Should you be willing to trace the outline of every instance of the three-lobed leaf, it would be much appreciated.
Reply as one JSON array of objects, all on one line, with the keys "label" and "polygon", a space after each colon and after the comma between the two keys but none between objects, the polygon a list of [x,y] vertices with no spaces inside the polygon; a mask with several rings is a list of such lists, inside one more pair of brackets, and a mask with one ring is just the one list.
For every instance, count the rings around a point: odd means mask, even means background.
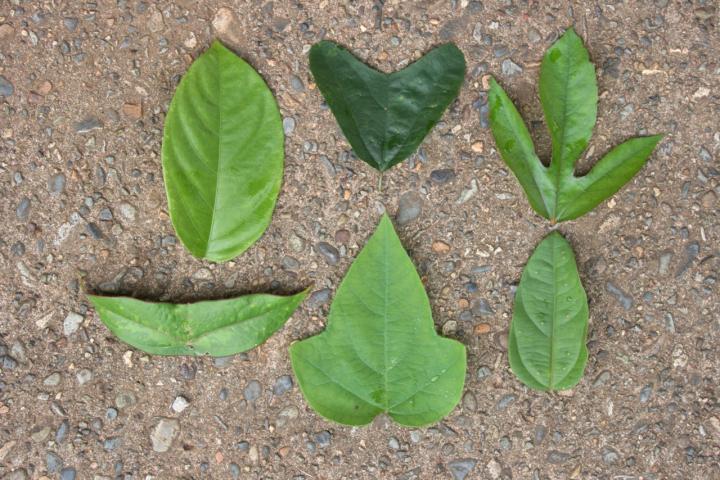
[{"label": "three-lobed leaf", "polygon": [[342,47],[330,41],[321,41],[313,46],[310,52],[310,67],[320,91],[324,97],[357,156],[378,170],[384,171],[408,157],[416,150],[427,134],[439,120],[445,110],[457,96],[464,79],[465,61],[462,53],[454,44],[445,44],[434,49],[414,63],[399,71],[388,74],[373,69],[363,63]]},{"label": "three-lobed leaf", "polygon": [[489,119],[498,150],[506,163],[518,179],[532,207],[538,214],[555,222],[574,219],[588,212],[615,193],[640,170],[662,137],[661,135],[634,138],[611,150],[584,177],[576,177],[574,173],[575,163],[587,146],[596,120],[598,94],[594,68],[581,39],[571,28],[547,50],[542,62],[539,87],[541,103],[552,142],[552,157],[548,168],[543,165],[537,156],[530,136],[520,114],[500,85],[492,79],[489,95]]},{"label": "three-lobed leaf", "polygon": [[262,343],[285,323],[307,295],[307,290],[291,296],[280,296],[265,294],[255,294],[224,300],[203,301],[187,304],[159,303],[143,301],[128,297],[120,297],[88,295],[102,322],[121,340],[147,353],[161,355],[196,355],[227,356],[248,350]]},{"label": "three-lobed leaf", "polygon": [[181,241],[194,256],[218,262],[230,259],[242,253],[261,236],[269,224],[282,181],[284,140],[281,118],[273,95],[263,80],[253,68],[216,40],[209,49],[197,58],[183,77],[173,97],[165,123],[162,150],[163,170],[170,214],[175,229]]},{"label": "three-lobed leaf", "polygon": [[369,423],[378,414],[386,412],[399,424],[411,426],[425,425],[438,421],[448,414],[458,403],[463,387],[466,368],[465,347],[459,342],[438,336],[435,330],[428,299],[421,281],[410,259],[402,246],[388,217],[384,214],[377,229],[353,263],[338,289],[331,307],[326,329],[323,333],[292,345],[290,351],[293,369],[301,389],[308,402],[320,415],[342,424],[361,425]]},{"label": "three-lobed leaf", "polygon": [[588,309],[587,298],[579,277],[573,252],[567,241],[557,232],[553,232],[541,242],[533,253],[522,274],[520,283],[516,291],[512,318],[508,340],[508,354],[511,369],[523,383],[532,388],[542,390],[562,390],[572,388],[582,377],[588,356],[586,341],[588,322]]}]

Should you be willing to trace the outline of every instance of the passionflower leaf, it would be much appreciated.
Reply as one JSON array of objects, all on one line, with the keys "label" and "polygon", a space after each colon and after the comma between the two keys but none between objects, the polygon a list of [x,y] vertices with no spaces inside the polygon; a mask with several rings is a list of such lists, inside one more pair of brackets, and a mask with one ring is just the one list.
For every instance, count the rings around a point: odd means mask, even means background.
[{"label": "passionflower leaf", "polygon": [[378,170],[384,171],[405,159],[415,151],[428,133],[439,120],[446,109],[457,96],[464,79],[466,65],[462,52],[453,44],[446,44],[433,49],[420,59],[399,71],[387,74],[369,67],[339,45],[330,41],[322,41],[312,46],[310,53],[310,67],[316,83],[357,156]]},{"label": "passionflower leaf", "polygon": [[438,421],[448,414],[458,403],[463,388],[466,368],[465,347],[459,342],[438,336],[435,330],[428,298],[418,274],[404,249],[387,215],[383,215],[378,227],[352,265],[339,287],[330,309],[326,330],[320,334],[292,345],[290,351],[293,369],[301,389],[310,406],[322,416],[339,423],[351,425],[364,425],[384,411],[399,424],[410,426],[426,425]]},{"label": "passionflower leaf", "polygon": [[499,154],[515,175],[525,192],[531,206],[538,214],[554,222],[570,220],[580,217],[617,192],[641,169],[662,137],[661,135],[634,138],[613,149],[594,166],[589,173],[581,177],[574,176],[575,164],[587,147],[596,121],[598,93],[594,67],[580,37],[571,28],[547,50],[542,62],[539,89],[541,102],[552,141],[552,156],[549,166],[545,167],[536,154],[532,140],[519,113],[501,86],[492,79],[489,94],[489,116],[491,128]]},{"label": "passionflower leaf", "polygon": [[173,97],[165,123],[162,150],[163,171],[171,220],[180,240],[194,256],[217,262],[226,261],[242,253],[262,235],[270,221],[282,181],[284,139],[281,118],[273,95],[263,80],[253,68],[216,40],[209,49],[197,58],[183,77]]},{"label": "passionflower leaf", "polygon": [[579,277],[574,255],[570,246],[560,233],[554,232],[543,239],[530,258],[522,274],[520,282],[515,294],[514,306],[508,340],[508,353],[510,366],[515,374],[525,385],[537,390],[566,390],[577,384],[582,377],[588,356],[586,341],[588,322],[588,307],[586,294]]},{"label": "passionflower leaf", "polygon": [[206,301],[184,304],[149,302],[128,297],[88,295],[102,322],[122,341],[144,352],[159,355],[198,355],[227,356],[246,351],[264,342],[267,338],[283,326],[309,292],[305,291],[289,296],[280,296],[265,294],[253,294],[230,299]]}]

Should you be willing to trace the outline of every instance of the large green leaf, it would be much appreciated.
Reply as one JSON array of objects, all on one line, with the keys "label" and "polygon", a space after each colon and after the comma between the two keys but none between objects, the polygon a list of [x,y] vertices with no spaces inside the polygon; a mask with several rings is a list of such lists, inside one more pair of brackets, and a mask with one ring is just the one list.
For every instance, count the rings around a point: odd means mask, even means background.
[{"label": "large green leaf", "polygon": [[389,74],[382,73],[367,66],[342,47],[330,41],[321,41],[313,46],[310,52],[310,67],[317,84],[357,156],[375,168],[384,171],[411,155],[438,121],[445,110],[457,96],[464,79],[465,61],[462,53],[454,44],[446,44],[434,49],[417,61],[402,70]]},{"label": "large green leaf", "polygon": [[248,350],[263,342],[284,324],[307,295],[307,290],[291,296],[279,296],[264,294],[255,294],[224,300],[202,301],[189,304],[156,303],[143,301],[128,297],[118,297],[87,295],[95,307],[102,322],[121,340],[145,352],[160,355],[198,355],[227,356]]},{"label": "large green leaf", "polygon": [[337,291],[329,313],[327,328],[323,333],[292,345],[290,350],[293,368],[300,387],[310,405],[321,415],[336,422],[353,425],[367,424],[378,414],[385,411],[398,423],[410,426],[426,425],[440,420],[456,406],[463,388],[466,366],[465,348],[460,342],[438,336],[435,331],[428,299],[418,274],[402,246],[388,217],[384,214],[376,231],[353,263]]},{"label": "large green leaf", "polygon": [[261,236],[269,224],[282,181],[284,140],[281,119],[274,97],[263,80],[253,68],[222,45],[216,41],[191,66],[182,79],[175,93],[166,119],[162,149],[163,170],[171,219],[179,238],[194,256],[219,262],[233,258],[243,252]]},{"label": "large green leaf", "polygon": [[548,167],[543,166],[535,152],[532,140],[519,113],[503,89],[493,79],[489,94],[490,123],[497,147],[503,159],[518,179],[532,207],[538,214],[555,222],[574,219],[586,213],[615,193],[640,170],[662,136],[637,137],[618,146],[599,161],[587,175],[577,178],[574,173],[575,163],[587,146],[596,120],[597,100],[597,88],[594,69],[581,38],[570,28],[546,53],[542,62],[539,88],[541,101],[552,140],[552,158]]},{"label": "large green leaf", "polygon": [[559,390],[568,389],[575,385],[582,376],[588,356],[586,341],[588,322],[588,309],[587,298],[579,277],[573,252],[567,241],[557,232],[553,232],[542,241],[533,253],[524,270],[515,295],[514,309],[508,340],[508,351],[510,366],[521,381],[531,388],[543,390]]}]

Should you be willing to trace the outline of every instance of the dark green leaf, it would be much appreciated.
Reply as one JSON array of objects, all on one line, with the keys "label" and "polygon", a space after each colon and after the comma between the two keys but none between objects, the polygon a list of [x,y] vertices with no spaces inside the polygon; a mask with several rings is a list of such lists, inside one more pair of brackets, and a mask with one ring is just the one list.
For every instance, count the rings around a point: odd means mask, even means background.
[{"label": "dark green leaf", "polygon": [[532,255],[525,268],[515,295],[514,309],[508,340],[508,352],[511,368],[521,381],[531,388],[543,390],[562,390],[571,388],[581,379],[588,356],[586,341],[588,322],[588,309],[587,298],[579,277],[573,252],[567,241],[557,232],[553,232],[543,240]]},{"label": "dark green leaf", "polygon": [[155,303],[143,301],[128,297],[87,296],[95,307],[102,322],[121,340],[145,352],[160,355],[198,355],[227,356],[248,350],[263,342],[284,324],[307,295],[307,290],[292,296],[279,296],[263,294],[254,294],[226,300],[203,301],[189,304]]},{"label": "dark green leaf", "polygon": [[575,177],[574,172],[575,163],[587,146],[596,119],[597,89],[593,66],[580,39],[571,28],[547,51],[542,63],[540,83],[540,96],[553,145],[552,158],[549,167],[543,166],[535,153],[532,140],[516,108],[501,87],[493,79],[489,93],[490,124],[499,153],[518,179],[533,209],[540,215],[554,222],[574,219],[584,214],[615,193],[639,171],[662,136],[641,137],[630,140],[612,150],[585,177]]},{"label": "dark green leaf", "polygon": [[342,47],[330,41],[321,41],[313,46],[310,53],[310,67],[317,84],[357,156],[375,168],[383,171],[400,162],[412,154],[458,94],[464,79],[465,61],[462,53],[454,44],[446,44],[432,50],[419,60],[402,70],[389,74],[382,73],[367,66]]},{"label": "dark green leaf", "polygon": [[274,97],[263,80],[252,67],[217,41],[192,64],[177,88],[166,119],[162,149],[163,169],[171,219],[179,238],[194,256],[216,261],[225,261],[242,253],[260,237],[269,224],[282,181],[284,140],[280,115]]},{"label": "dark green leaf", "polygon": [[375,233],[358,256],[338,289],[330,311],[326,331],[314,337],[294,344],[290,350],[293,368],[301,389],[310,405],[321,415],[336,422],[353,425],[367,424],[378,414],[386,412],[400,424],[414,426],[430,424],[445,417],[458,403],[463,388],[466,367],[465,348],[459,342],[438,336],[435,331],[428,299],[419,276],[401,244],[388,217],[384,215]]}]

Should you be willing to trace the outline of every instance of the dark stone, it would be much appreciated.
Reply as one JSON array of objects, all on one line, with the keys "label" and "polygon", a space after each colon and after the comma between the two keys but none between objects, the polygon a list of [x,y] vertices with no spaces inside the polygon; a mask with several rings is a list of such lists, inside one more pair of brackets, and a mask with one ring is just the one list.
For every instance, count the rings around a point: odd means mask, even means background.
[{"label": "dark stone", "polygon": [[464,480],[467,476],[470,473],[477,463],[477,460],[467,458],[463,459],[454,460],[448,463],[449,470],[453,477],[453,480]]},{"label": "dark stone", "polygon": [[318,242],[316,246],[318,252],[325,258],[326,262],[330,265],[334,265],[338,263],[339,259],[339,251],[333,246],[326,242]]},{"label": "dark stone", "polygon": [[430,175],[430,178],[433,183],[440,184],[444,184],[449,182],[453,180],[456,176],[454,169],[448,168],[444,169],[440,169],[432,171]]}]

